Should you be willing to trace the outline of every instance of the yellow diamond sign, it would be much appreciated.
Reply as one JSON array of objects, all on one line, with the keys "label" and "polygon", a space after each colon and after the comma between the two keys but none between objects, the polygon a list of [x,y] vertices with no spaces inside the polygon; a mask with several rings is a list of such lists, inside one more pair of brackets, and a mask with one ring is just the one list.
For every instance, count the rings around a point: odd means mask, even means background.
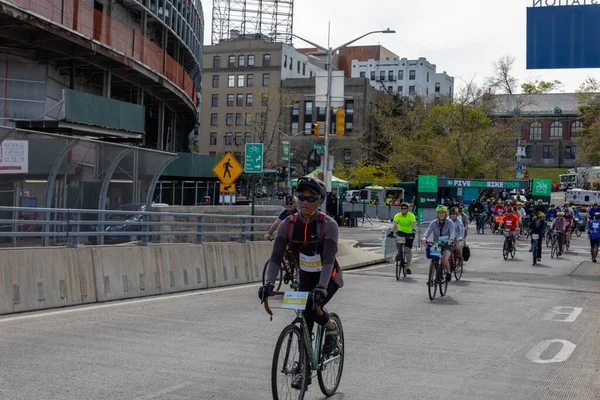
[{"label": "yellow diamond sign", "polygon": [[212,169],[213,173],[217,176],[223,185],[229,185],[233,183],[243,172],[243,168],[241,165],[232,154],[228,152],[222,158]]},{"label": "yellow diamond sign", "polygon": [[236,193],[236,185],[234,184],[225,184],[221,183],[219,189],[221,194],[222,193]]}]

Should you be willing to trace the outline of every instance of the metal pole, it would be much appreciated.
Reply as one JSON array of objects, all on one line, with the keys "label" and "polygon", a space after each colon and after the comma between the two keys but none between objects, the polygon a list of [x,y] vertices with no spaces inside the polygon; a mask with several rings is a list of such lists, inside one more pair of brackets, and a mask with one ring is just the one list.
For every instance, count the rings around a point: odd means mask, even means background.
[{"label": "metal pole", "polygon": [[252,174],[251,181],[251,192],[250,190],[251,196],[251,215],[255,215],[255,199],[256,201],[255,192],[255,176],[256,175]]},{"label": "metal pole", "polygon": [[331,67],[332,57],[331,49],[329,46],[327,53],[327,61],[328,65],[327,70],[328,75],[327,78],[326,109],[325,135],[324,144],[323,171],[323,176],[327,188],[327,192],[331,191],[329,176],[328,172],[329,144],[329,132],[331,121],[330,108],[331,110],[331,96],[332,74],[332,65]]},{"label": "metal pole", "polygon": [[287,170],[288,176],[288,186],[288,194],[291,194],[292,190],[291,185],[291,160],[292,140],[292,136],[291,134],[288,138],[288,166]]}]

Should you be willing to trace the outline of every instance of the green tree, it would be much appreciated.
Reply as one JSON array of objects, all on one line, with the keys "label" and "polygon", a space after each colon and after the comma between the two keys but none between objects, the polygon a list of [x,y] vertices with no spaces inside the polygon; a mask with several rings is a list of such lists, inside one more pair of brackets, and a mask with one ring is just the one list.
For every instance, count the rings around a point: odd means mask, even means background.
[{"label": "green tree", "polygon": [[577,162],[583,164],[600,165],[600,81],[595,78],[588,77],[580,86],[576,93],[579,105],[579,109],[582,115],[581,120],[584,126],[580,130],[582,136],[576,138],[577,148]]},{"label": "green tree", "polygon": [[354,187],[361,187],[369,182],[375,185],[384,186],[389,186],[398,181],[397,177],[393,174],[389,165],[385,164],[373,164],[364,160],[360,160],[357,167],[345,167],[340,163],[337,164],[334,170],[334,175],[349,182],[350,185]]},{"label": "green tree", "polygon": [[551,81],[536,80],[534,81],[526,82],[521,85],[521,89],[523,94],[544,94],[559,90],[562,88],[562,82],[557,80]]}]

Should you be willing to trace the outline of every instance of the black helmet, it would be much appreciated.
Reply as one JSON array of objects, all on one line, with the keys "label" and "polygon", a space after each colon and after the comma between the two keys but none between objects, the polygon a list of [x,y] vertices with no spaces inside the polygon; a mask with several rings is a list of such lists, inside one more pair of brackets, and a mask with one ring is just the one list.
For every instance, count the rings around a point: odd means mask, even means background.
[{"label": "black helmet", "polygon": [[297,191],[299,192],[303,190],[307,190],[320,195],[321,199],[325,199],[327,193],[325,185],[321,180],[309,177],[299,177],[297,183]]}]

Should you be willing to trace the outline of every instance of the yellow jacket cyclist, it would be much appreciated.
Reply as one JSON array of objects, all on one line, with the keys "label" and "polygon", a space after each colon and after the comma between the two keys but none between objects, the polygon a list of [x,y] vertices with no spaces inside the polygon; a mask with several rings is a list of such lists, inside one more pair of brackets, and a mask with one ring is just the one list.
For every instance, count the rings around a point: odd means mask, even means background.
[{"label": "yellow jacket cyclist", "polygon": [[[408,203],[404,202],[400,205],[401,211],[394,216],[393,223],[392,232],[397,232],[397,236],[404,236],[406,239],[405,247],[406,255],[406,266],[407,274],[411,274],[412,249],[416,230],[416,217],[412,212],[408,211],[409,207]],[[397,250],[399,250],[400,244],[396,243]]]}]

